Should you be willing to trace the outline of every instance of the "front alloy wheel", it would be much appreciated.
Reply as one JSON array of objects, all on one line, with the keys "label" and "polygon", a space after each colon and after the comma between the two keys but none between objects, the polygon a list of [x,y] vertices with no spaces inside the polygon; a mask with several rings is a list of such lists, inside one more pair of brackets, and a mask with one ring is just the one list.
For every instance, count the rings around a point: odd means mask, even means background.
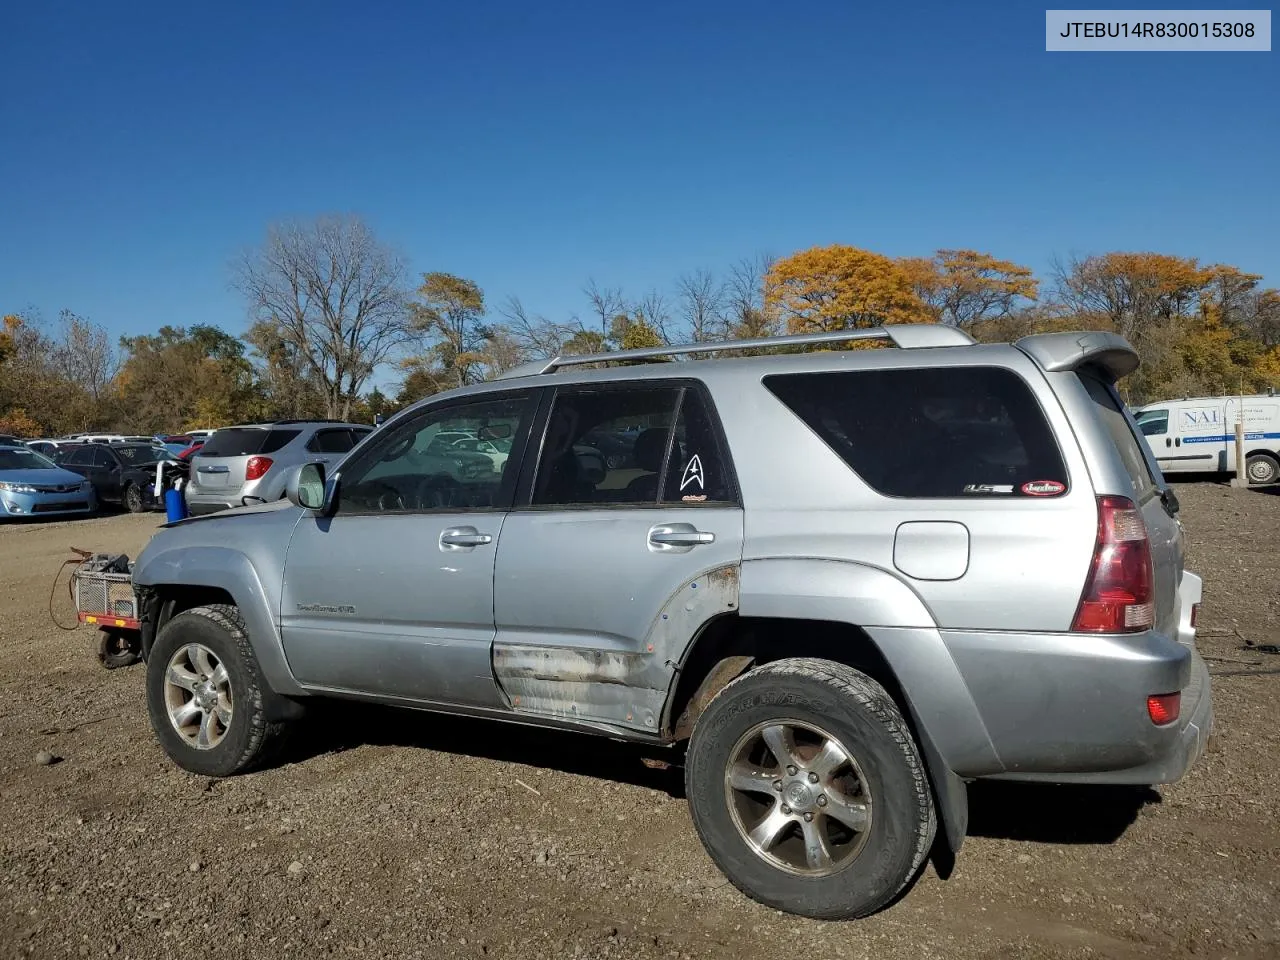
[{"label": "front alloy wheel", "polygon": [[170,659],[164,675],[164,697],[169,720],[175,730],[190,746],[200,750],[209,750],[221,743],[232,725],[233,695],[228,671],[211,650],[199,643],[191,643],[179,648]]}]

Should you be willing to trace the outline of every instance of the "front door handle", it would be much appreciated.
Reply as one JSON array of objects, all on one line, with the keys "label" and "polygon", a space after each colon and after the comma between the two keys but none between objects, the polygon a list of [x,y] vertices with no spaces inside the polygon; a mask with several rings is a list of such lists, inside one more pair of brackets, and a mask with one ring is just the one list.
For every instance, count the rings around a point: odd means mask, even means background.
[{"label": "front door handle", "polygon": [[439,542],[442,550],[470,549],[479,546],[491,543],[493,539],[491,535],[480,533],[475,527],[469,526],[446,528],[441,534]]},{"label": "front door handle", "polygon": [[683,548],[688,549],[698,545],[711,543],[715,541],[714,533],[697,530],[693,525],[685,523],[656,525],[649,530],[648,539],[650,545],[659,549],[674,549]]}]

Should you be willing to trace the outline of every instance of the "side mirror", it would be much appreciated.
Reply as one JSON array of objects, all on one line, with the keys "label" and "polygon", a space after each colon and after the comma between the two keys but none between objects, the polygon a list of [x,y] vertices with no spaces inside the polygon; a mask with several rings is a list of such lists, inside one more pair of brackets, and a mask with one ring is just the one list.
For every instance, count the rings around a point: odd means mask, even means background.
[{"label": "side mirror", "polygon": [[290,475],[286,483],[286,496],[294,505],[325,514],[329,513],[332,504],[326,479],[325,468],[322,463],[308,463],[303,465]]}]

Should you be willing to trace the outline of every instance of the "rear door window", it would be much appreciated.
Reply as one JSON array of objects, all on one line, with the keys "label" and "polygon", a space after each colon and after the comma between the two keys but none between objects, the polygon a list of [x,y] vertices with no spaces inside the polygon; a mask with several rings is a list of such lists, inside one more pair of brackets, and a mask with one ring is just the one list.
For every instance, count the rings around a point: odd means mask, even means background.
[{"label": "rear door window", "polygon": [[1100,418],[1119,453],[1125,469],[1132,481],[1137,500],[1140,504],[1158,491],[1158,483],[1151,471],[1143,448],[1144,444],[1130,427],[1121,402],[1112,387],[1090,375],[1082,374],[1080,379],[1094,403]]},{"label": "rear door window", "polygon": [[[616,505],[657,505],[661,492],[681,390],[679,386],[645,384],[620,388],[571,387],[558,389],[547,425],[532,495],[533,506],[582,507]],[[617,444],[621,454],[613,453],[605,438]]]},{"label": "rear door window", "polygon": [[676,422],[664,484],[662,502],[694,505],[702,503],[721,504],[737,502],[732,470],[719,430],[700,391],[693,388],[686,388]]},{"label": "rear door window", "polygon": [[891,497],[936,498],[1010,497],[1065,490],[1069,479],[1057,442],[1034,395],[1022,377],[1003,367],[968,367],[880,370],[775,375],[765,378],[764,385],[816,433],[838,456],[877,492]]}]

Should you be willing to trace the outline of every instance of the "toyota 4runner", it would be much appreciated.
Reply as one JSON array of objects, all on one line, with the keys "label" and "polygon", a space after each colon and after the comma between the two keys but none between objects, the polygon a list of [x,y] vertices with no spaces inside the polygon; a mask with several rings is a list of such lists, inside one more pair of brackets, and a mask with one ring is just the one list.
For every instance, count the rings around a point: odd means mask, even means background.
[{"label": "toyota 4runner", "polygon": [[[913,880],[936,839],[938,852],[957,851],[967,829],[966,781],[995,778],[1103,784],[1157,784],[1178,780],[1202,752],[1213,721],[1208,676],[1193,642],[1202,581],[1185,570],[1177,503],[1114,386],[1139,360],[1125,340],[1107,333],[1040,334],[1006,345],[979,345],[954,328],[906,325],[757,341],[693,345],[541,361],[490,382],[435,396],[400,413],[331,469],[311,463],[292,471],[285,501],[172,523],[155,536],[136,564],[151,723],[167,754],[186,770],[222,777],[259,765],[312,697],[342,697],[561,728],[679,748],[695,830],[719,868],[746,894],[779,909],[825,918],[859,917],[887,905]],[[431,441],[442,432],[498,443],[507,454],[490,469],[463,475],[442,468]],[[797,349],[883,340],[901,349]]]}]

